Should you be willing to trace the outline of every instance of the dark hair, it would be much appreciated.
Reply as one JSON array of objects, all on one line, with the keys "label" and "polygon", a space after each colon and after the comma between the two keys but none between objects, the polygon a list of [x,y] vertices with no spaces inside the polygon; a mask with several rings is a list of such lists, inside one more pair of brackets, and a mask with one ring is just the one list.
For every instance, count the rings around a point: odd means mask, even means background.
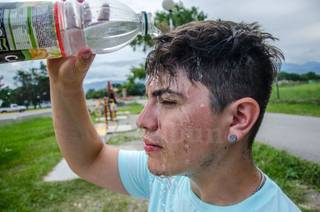
[{"label": "dark hair", "polygon": [[251,130],[249,136],[250,148],[263,118],[264,112],[270,96],[273,80],[277,71],[280,66],[283,55],[279,49],[268,44],[266,40],[278,40],[270,34],[262,31],[257,23],[245,24],[247,23],[236,23],[229,21],[216,20],[218,21],[204,21],[192,22],[179,27],[168,33],[155,38],[155,49],[150,52],[146,61],[146,70],[148,77],[155,77],[167,73],[171,76],[175,76],[178,69],[184,70],[191,82],[199,81],[209,89],[211,102],[213,111],[219,113],[229,104],[236,100],[245,97],[250,97],[256,100],[260,108],[260,114],[258,119]]}]

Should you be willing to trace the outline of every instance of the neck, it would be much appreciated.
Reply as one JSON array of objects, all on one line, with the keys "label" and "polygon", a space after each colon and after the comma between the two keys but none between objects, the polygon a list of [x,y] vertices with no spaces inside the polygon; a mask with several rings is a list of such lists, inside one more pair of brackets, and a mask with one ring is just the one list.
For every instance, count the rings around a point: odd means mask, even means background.
[{"label": "neck", "polygon": [[[194,193],[203,201],[209,203],[217,205],[230,205],[235,204],[242,201],[247,198],[254,193],[259,186],[261,181],[261,175],[259,171],[255,166],[250,157],[246,158],[242,156],[236,157],[235,158],[233,153],[233,157],[234,158],[226,157],[218,162],[212,162],[208,167],[202,168],[203,170],[194,175],[190,176],[191,184],[191,188]],[[227,161],[226,158],[230,158]]]}]

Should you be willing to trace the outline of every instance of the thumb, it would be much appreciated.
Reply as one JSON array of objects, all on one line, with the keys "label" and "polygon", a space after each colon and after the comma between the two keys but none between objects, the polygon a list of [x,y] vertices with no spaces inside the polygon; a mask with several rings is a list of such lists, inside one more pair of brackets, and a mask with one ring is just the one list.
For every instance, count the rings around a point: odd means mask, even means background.
[{"label": "thumb", "polygon": [[95,54],[92,53],[91,49],[87,48],[83,48],[85,49],[80,50],[77,56],[76,55],[75,67],[75,71],[77,71],[81,73],[85,73],[87,72],[95,57]]}]

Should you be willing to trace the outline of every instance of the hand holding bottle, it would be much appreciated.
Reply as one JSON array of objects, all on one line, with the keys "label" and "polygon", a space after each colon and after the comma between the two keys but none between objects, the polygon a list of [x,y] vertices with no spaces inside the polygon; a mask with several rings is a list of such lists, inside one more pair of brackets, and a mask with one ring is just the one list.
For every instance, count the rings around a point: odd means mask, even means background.
[{"label": "hand holding bottle", "polygon": [[47,61],[50,83],[55,86],[60,86],[60,88],[73,90],[74,89],[81,89],[83,81],[88,70],[93,61],[95,56],[89,48],[81,49],[77,55],[65,58],[48,59]]}]

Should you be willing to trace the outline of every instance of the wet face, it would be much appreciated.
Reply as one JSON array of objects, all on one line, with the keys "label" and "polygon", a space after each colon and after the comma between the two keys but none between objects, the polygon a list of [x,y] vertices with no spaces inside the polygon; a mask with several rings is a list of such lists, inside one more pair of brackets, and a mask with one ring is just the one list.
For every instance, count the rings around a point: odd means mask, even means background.
[{"label": "wet face", "polygon": [[144,145],[146,153],[149,155],[148,164],[149,170],[156,175],[186,175],[190,176],[195,174],[204,170],[213,164],[218,162],[223,156],[225,145],[226,130],[223,123],[223,114],[215,114],[211,109],[208,89],[200,83],[191,83],[183,72],[177,75],[175,79],[170,81],[168,77],[164,77],[160,80],[153,80],[148,83],[147,88],[148,101],[140,115],[137,121],[137,126],[144,129]]}]

